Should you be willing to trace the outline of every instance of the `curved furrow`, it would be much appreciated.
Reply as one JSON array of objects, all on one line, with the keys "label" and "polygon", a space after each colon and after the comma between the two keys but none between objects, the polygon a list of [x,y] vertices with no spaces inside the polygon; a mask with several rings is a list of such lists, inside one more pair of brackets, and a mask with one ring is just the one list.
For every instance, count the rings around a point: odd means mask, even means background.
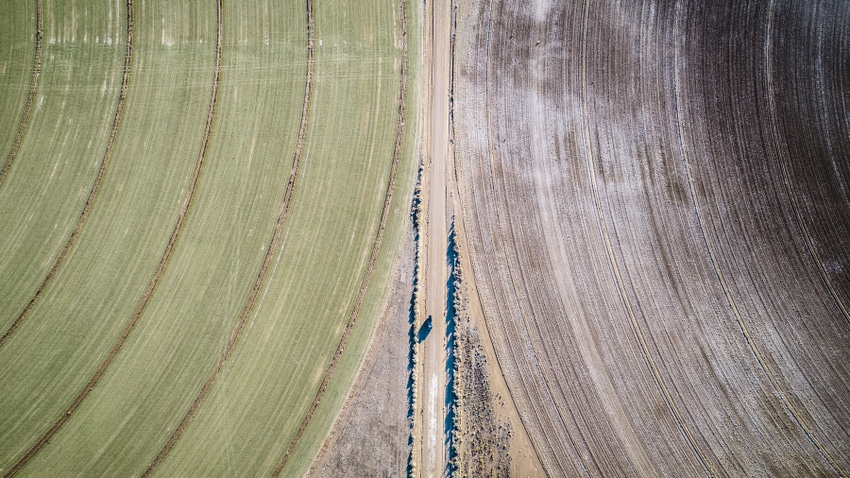
[{"label": "curved furrow", "polygon": [[785,391],[781,388],[775,375],[767,366],[766,361],[743,319],[742,315],[725,278],[719,266],[716,253],[712,243],[708,238],[701,212],[701,206],[695,190],[691,164],[684,140],[684,132],[680,116],[682,109],[682,99],[680,91],[679,61],[681,6],[681,1],[677,0],[673,33],[674,63],[673,67],[674,79],[675,111],[678,137],[688,184],[689,192],[696,220],[715,275],[722,289],[727,302],[735,317],[736,322],[744,336],[750,350],[781,401],[784,407],[803,431],[808,439],[816,448],[821,455],[840,476],[848,477],[847,473],[839,467],[835,460],[814,435],[812,427],[803,420],[800,413],[790,402]]},{"label": "curved furrow", "polygon": [[685,422],[680,411],[673,398],[671,393],[660,372],[655,359],[650,352],[646,338],[638,323],[635,311],[627,293],[617,260],[615,256],[608,229],[602,210],[603,210],[592,152],[589,118],[587,111],[587,42],[590,0],[585,0],[581,39],[581,99],[584,143],[586,152],[587,167],[596,211],[596,217],[600,235],[604,244],[614,281],[616,285],[620,299],[627,313],[632,330],[640,345],[642,357],[651,371],[656,386],[663,397],[668,410],[673,417],[677,426],[706,473],[712,476],[718,476],[717,472],[698,446],[693,432]]},{"label": "curved furrow", "polygon": [[[528,303],[517,299],[510,304],[522,325],[512,330],[508,324],[499,324],[503,329],[494,335],[491,329],[495,323],[491,323],[485,311],[485,318],[488,322],[487,332],[493,343],[505,351],[505,358],[496,352],[496,358],[501,370],[506,357],[510,357],[518,372],[515,376],[508,373],[517,389],[524,393],[518,395],[524,405],[520,408],[524,413],[518,413],[521,425],[528,431],[530,424],[538,423],[537,431],[551,429],[556,430],[565,429],[566,438],[560,434],[547,435],[548,440],[558,440],[556,448],[563,450],[574,450],[575,454],[570,462],[574,467],[570,469],[572,474],[589,475],[589,469],[599,470],[599,461],[593,451],[586,446],[587,441],[576,424],[581,421],[572,408],[559,406],[551,392],[556,389],[549,374],[539,372],[546,364],[540,362],[538,357],[546,357],[537,341],[517,337],[518,329],[527,331],[540,330],[531,321],[535,316]],[[494,111],[500,110],[492,104],[497,94],[492,91],[500,79],[498,74],[493,74],[493,59],[494,39],[493,18],[494,2],[490,0],[478,13],[486,18],[480,27],[484,33],[483,45],[475,45],[476,55],[485,55],[484,65],[480,72],[483,102],[478,108],[470,108],[466,110],[483,110],[484,117],[478,121],[482,126],[482,143],[481,154],[485,159],[478,159],[481,170],[488,172],[480,176],[485,183],[480,187],[489,191],[482,194],[501,204],[504,200],[498,192],[495,179],[499,177],[494,166],[500,156],[493,118]],[[482,221],[489,224],[491,232],[489,239],[499,242],[499,250],[512,251],[512,245],[502,236],[501,231],[509,231],[510,215],[503,214],[501,210],[509,210],[509,204],[505,203],[486,212],[492,215]],[[523,277],[522,267],[514,262],[510,256],[504,255],[499,258],[504,263],[506,277],[503,283],[512,290],[505,297],[518,298],[528,296],[529,291]],[[554,473],[552,469],[564,466],[562,462],[548,463],[541,455],[543,433],[536,434],[528,432],[527,436],[541,467],[550,475]],[[506,379],[506,386],[512,401],[517,402],[510,381]],[[476,265],[475,252],[470,249],[471,265]],[[502,309],[502,303],[491,306],[497,311]],[[492,275],[486,268],[480,273]],[[527,290],[519,291],[523,283]],[[501,232],[495,235],[492,231],[497,229]],[[483,308],[486,301],[480,299]],[[558,460],[563,455],[555,455]]]},{"label": "curved furrow", "polygon": [[[400,13],[402,32],[401,40],[402,50],[400,82],[400,89],[398,103],[395,144],[389,178],[379,225],[371,252],[366,272],[360,286],[355,304],[344,329],[342,336],[329,365],[323,374],[320,386],[294,437],[289,444],[283,457],[273,473],[274,478],[279,476],[306,429],[327,389],[339,361],[346,347],[353,328],[359,316],[360,309],[375,266],[383,237],[392,198],[402,145],[407,79],[407,53],[405,0],[400,0]],[[312,4],[312,0],[307,0],[309,10]],[[312,29],[310,42],[312,46]],[[311,17],[309,25],[313,25]],[[299,135],[299,145],[301,139]]]},{"label": "curved furrow", "polygon": [[796,226],[802,238],[808,253],[819,275],[822,282],[829,292],[833,300],[840,311],[846,323],[850,326],[850,312],[835,288],[827,273],[822,260],[815,250],[812,238],[805,224],[798,199],[792,188],[789,160],[779,141],[779,130],[775,104],[775,95],[772,70],[772,47],[771,38],[774,15],[775,1],[770,0],[768,8],[768,16],[766,28],[766,37],[764,49],[766,68],[767,103],[769,111],[770,129],[782,173],[782,184],[791,206]]},{"label": "curved furrow", "polygon": [[[313,72],[313,37],[312,0],[306,0],[307,18],[307,64],[304,100],[297,142],[289,178],[279,212],[275,228],[271,239],[266,249],[266,254],[248,299],[239,317],[224,351],[218,360],[215,368],[206,381],[187,412],[166,443],[148,467],[142,476],[150,476],[170,452],[196,414],[198,409],[212,387],[236,344],[240,334],[259,294],[280,241],[280,236],[287,214],[296,182],[306,133],[312,88]],[[219,0],[219,30],[221,27],[221,0]]]},{"label": "curved furrow", "polygon": [[0,171],[0,188],[4,183],[9,170],[16,157],[29,125],[30,119],[38,88],[41,65],[43,45],[43,0],[37,0],[36,23],[36,44],[34,61],[31,82],[25,107],[13,144]]},{"label": "curved furrow", "polygon": [[[485,55],[486,61],[484,70],[485,103],[486,125],[486,136],[489,156],[494,157],[492,141],[493,137],[490,104],[489,70],[491,65],[490,40],[492,29],[492,8],[493,0],[489,0],[487,8],[487,22],[485,43],[486,47]],[[517,414],[524,429],[537,459],[548,475],[552,475],[551,470],[545,470],[546,465],[540,451],[540,446],[536,436],[528,431],[529,426],[524,420],[524,414],[518,412]],[[454,92],[455,44],[456,40],[452,39],[452,88]],[[506,380],[505,384],[510,400],[516,408],[516,400],[512,389]],[[451,123],[452,133],[450,137],[454,138],[455,119],[452,104],[451,109]],[[500,371],[504,370],[498,353],[494,353],[497,366]],[[494,340],[489,327],[486,330],[492,344]],[[479,305],[484,303],[476,286]],[[488,159],[490,167],[490,177],[493,177],[492,162]],[[499,208],[494,208],[495,214],[499,217]],[[531,340],[530,345],[535,348],[535,343]],[[470,267],[475,262],[470,258]],[[457,170],[457,159],[453,169]],[[578,449],[573,441],[573,449]],[[573,440],[572,435],[568,434],[571,441]],[[462,222],[463,218],[456,219]],[[491,187],[491,193],[495,193]],[[498,222],[502,223],[500,218]]]},{"label": "curved furrow", "polygon": [[[133,37],[133,0],[127,0],[128,17],[127,22],[127,46],[121,87],[112,127],[104,156],[82,212],[79,217],[69,238],[41,284],[23,310],[0,338],[0,347],[2,347],[25,319],[44,291],[52,281],[80,234],[94,204],[112,155],[116,136],[117,136],[124,110],[129,82],[132,59]],[[2,185],[2,178],[0,178],[0,185]],[[31,90],[31,94],[36,94]]]},{"label": "curved furrow", "polygon": [[[494,179],[499,177],[493,169],[493,159],[497,154],[494,149],[493,134],[490,82],[491,52],[492,20],[493,0],[489,0],[488,5],[486,36],[485,42],[486,48],[486,63],[483,80],[485,91],[486,135],[489,177]],[[576,418],[572,410],[569,410],[570,418],[565,417],[561,409],[551,395],[553,388],[546,374],[541,374],[539,378],[542,378],[547,397],[553,405],[561,423],[576,422]],[[518,291],[516,281],[512,278],[522,274],[516,274],[515,267],[509,257],[505,256],[506,265],[515,297],[523,297]],[[529,434],[529,438],[542,466],[551,475],[552,471],[547,468],[546,461],[540,457],[538,438],[535,434]],[[527,319],[530,315],[523,303],[519,301],[518,306],[521,310],[520,314],[523,321],[523,325],[526,330],[533,330],[532,326]],[[499,207],[495,207],[493,210],[501,231],[507,230]],[[570,441],[571,448],[577,452],[582,448],[578,443],[572,432],[568,430],[567,435]],[[535,358],[545,356],[539,349],[536,341],[530,340],[527,345],[531,347]],[[520,379],[525,389],[529,391],[537,387],[528,385],[523,375]],[[591,460],[594,464],[599,469],[596,457],[590,450]],[[491,193],[496,196],[495,185],[491,182]],[[583,472],[587,473],[584,463],[578,462]],[[514,357],[523,357],[523,354],[513,353]],[[579,437],[578,441],[584,441],[584,437]],[[504,250],[511,250],[505,245]],[[542,417],[538,414],[538,420]]]},{"label": "curved furrow", "polygon": [[[217,98],[221,67],[221,0],[218,0],[218,23],[215,68],[212,92],[201,149],[195,167],[190,186],[168,243],[156,270],[130,320],[125,327],[120,337],[82,390],[70,405],[54,424],[5,476],[13,476],[40,450],[71,416],[100,380],[138,322],[164,271],[182,229],[194,195],[209,145]],[[119,111],[123,111],[130,66],[130,54],[132,49],[133,15],[133,0],[128,0],[128,56],[125,65],[125,74],[119,106]],[[117,120],[107,150],[110,155],[117,130]],[[101,182],[102,174],[98,174],[97,186]],[[87,210],[91,203],[87,202]],[[33,300],[28,308],[32,306]]]}]

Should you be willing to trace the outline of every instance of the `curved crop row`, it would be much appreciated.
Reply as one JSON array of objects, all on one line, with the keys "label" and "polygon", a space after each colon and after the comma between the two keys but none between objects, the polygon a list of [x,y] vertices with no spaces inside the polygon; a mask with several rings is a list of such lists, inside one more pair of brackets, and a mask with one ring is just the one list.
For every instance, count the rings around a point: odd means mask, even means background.
[{"label": "curved crop row", "polygon": [[[126,28],[123,2],[94,12],[79,12],[60,2],[42,0],[42,45],[38,63],[37,89],[29,92],[35,94],[33,106],[17,147],[0,192],[0,205],[5,213],[0,218],[0,251],[0,273],[5,279],[0,285],[0,328],[4,347],[14,326],[27,312],[22,313],[50,280],[46,278],[66,254],[89,210],[87,204],[98,194],[97,177],[101,176],[109,157],[105,152],[116,123],[123,78],[121,66],[126,60]],[[97,69],[88,68],[88,63],[102,65]]]},{"label": "curved crop row", "polygon": [[[84,226],[53,281],[0,353],[4,367],[3,382],[15,384],[16,394],[4,397],[4,410],[16,410],[26,405],[28,414],[3,414],[7,444],[3,449],[13,452],[23,445],[30,448],[56,421],[80,397],[84,397],[81,413],[89,399],[87,382],[95,381],[127,335],[127,323],[150,290],[150,282],[162,265],[163,252],[173,240],[175,218],[185,214],[187,191],[197,170],[200,141],[188,143],[182,138],[202,135],[210,88],[191,84],[188,70],[174,69],[175,64],[189,65],[197,52],[189,50],[176,57],[159,56],[160,35],[152,36],[153,12],[148,8],[130,4],[119,18],[125,18],[132,43],[132,63],[125,61],[126,102],[120,122],[122,131],[113,130],[112,162],[99,187],[98,201],[92,205]],[[200,45],[198,59],[209,65],[210,78],[214,69],[214,49]],[[77,421],[74,414],[63,424],[52,443],[61,439],[67,428]],[[28,463],[27,468],[37,467],[45,455],[44,450]],[[70,470],[86,457],[67,462]],[[128,43],[120,42],[115,46],[129,52]],[[96,37],[101,49],[109,48]],[[173,115],[163,115],[166,105]],[[159,61],[163,67],[151,69]]]},{"label": "curved crop row", "polygon": [[[0,188],[4,182],[9,170],[16,157],[29,123],[38,88],[41,66],[43,46],[43,9],[42,0],[37,0],[35,16],[35,47],[30,84],[23,107],[23,111],[8,154],[0,170]],[[21,26],[27,24],[15,15],[4,16],[5,24],[1,27],[5,36],[4,41],[16,46],[5,50],[10,53],[17,53],[17,39],[13,36]],[[17,71],[14,54],[9,57],[0,59],[3,69],[1,83],[8,91],[17,86],[13,76]],[[0,104],[0,111],[8,112],[17,110],[17,105],[12,106],[11,101],[17,100],[18,96],[9,91],[4,95],[0,95],[3,100],[12,100],[8,103]],[[1,121],[5,123],[15,116],[11,114],[7,114]],[[0,146],[0,151],[5,150],[2,146],[6,146],[4,139]],[[27,11],[23,9],[13,12],[19,14]],[[17,3],[16,6],[24,6],[24,3]],[[0,126],[0,132],[7,129]]]}]

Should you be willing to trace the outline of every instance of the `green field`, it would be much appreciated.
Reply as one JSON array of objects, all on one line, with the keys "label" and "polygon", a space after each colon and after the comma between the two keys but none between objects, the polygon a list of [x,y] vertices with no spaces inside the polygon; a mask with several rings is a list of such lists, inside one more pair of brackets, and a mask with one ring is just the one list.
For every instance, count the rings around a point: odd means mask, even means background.
[{"label": "green field", "polygon": [[[352,381],[382,305],[407,212],[415,160],[415,117],[408,113],[401,150],[396,151],[403,48],[401,5],[391,1],[313,6],[311,24],[304,3],[259,1],[194,4],[181,6],[162,0],[129,3],[44,1],[45,38],[37,106],[6,183],[0,185],[2,241],[0,259],[0,327],[19,323],[0,347],[0,391],[0,440],[0,471],[6,473],[31,451],[20,473],[25,476],[125,476],[141,474],[161,455],[153,472],[165,476],[255,476],[274,473],[305,420],[325,375],[330,379],[312,418],[293,449],[283,475],[303,473],[317,452]],[[2,33],[19,37],[9,61],[19,65],[1,101],[23,110],[32,75],[34,20],[28,30]],[[305,100],[310,28],[313,36],[312,77],[301,155],[287,208],[283,208],[298,143]],[[375,247],[395,157],[398,167],[379,250]],[[327,372],[349,321],[355,324],[333,374]],[[126,52],[131,51],[125,102],[119,102]],[[4,127],[4,140],[19,128],[21,113]],[[34,14],[35,2],[17,4],[22,16]],[[127,50],[128,15],[132,15],[132,50]],[[216,41],[220,34],[220,72],[216,74]],[[180,422],[187,423],[182,435],[173,435]],[[367,266],[375,253],[374,273]]]},{"label": "green field", "polygon": [[22,139],[29,122],[30,102],[34,100],[34,95],[37,91],[37,78],[34,74],[37,51],[41,46],[37,41],[38,17],[36,0],[29,1],[10,2],[0,21],[0,109],[3,113],[0,117],[0,169],[0,185],[4,181],[8,168],[14,160],[18,149],[15,144]]},{"label": "green field", "polygon": [[[44,1],[44,34],[40,78],[28,125],[15,158],[0,189],[0,251],[0,268],[4,277],[0,284],[0,330],[5,331],[14,321],[38,289],[69,238],[90,192],[103,158],[113,121],[120,86],[126,34],[120,32],[122,11],[114,11],[114,5],[84,14],[60,2]],[[30,70],[18,72],[18,87],[11,81],[0,104],[18,103],[20,107],[3,111],[12,124],[3,129],[4,161],[12,146],[28,94],[31,74]],[[25,42],[15,50],[20,58],[9,60],[9,73],[18,65],[26,65],[31,69],[35,51],[34,39],[24,38]],[[3,5],[27,6],[30,10],[26,16],[36,16],[36,3],[7,2]],[[29,27],[28,33],[34,35],[35,21],[29,18],[20,27]],[[103,41],[109,31],[109,45]]]}]

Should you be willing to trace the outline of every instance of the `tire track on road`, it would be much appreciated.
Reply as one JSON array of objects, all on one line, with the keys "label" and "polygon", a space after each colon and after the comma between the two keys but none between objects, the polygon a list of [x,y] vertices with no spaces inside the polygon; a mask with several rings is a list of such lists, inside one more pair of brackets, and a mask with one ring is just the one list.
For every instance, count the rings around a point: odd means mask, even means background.
[{"label": "tire track on road", "polygon": [[714,248],[708,238],[701,213],[700,203],[695,191],[689,156],[684,144],[684,133],[680,116],[682,109],[682,100],[680,92],[679,65],[681,5],[681,0],[677,0],[675,10],[675,17],[673,33],[674,63],[674,85],[676,121],[679,141],[694,211],[699,228],[715,274],[722,288],[728,304],[732,310],[736,321],[750,349],[778,396],[783,406],[802,430],[821,455],[840,476],[848,478],[848,474],[840,468],[835,460],[814,435],[811,426],[803,421],[800,414],[790,402],[785,392],[780,386],[775,375],[768,367],[762,354],[744,321],[730,288],[719,266]]},{"label": "tire track on road", "polygon": [[[347,345],[352,330],[359,316],[360,309],[368,286],[370,281],[381,245],[393,194],[400,155],[402,146],[407,80],[407,38],[405,0],[399,2],[402,33],[401,43],[402,51],[397,123],[395,143],[390,173],[378,230],[375,239],[366,272],[360,286],[354,307],[345,326],[342,336],[332,359],[324,374],[319,388],[310,406],[295,435],[274,472],[273,476],[278,477],[287,463],[289,458],[302,437],[326,391],[338,363]],[[308,0],[309,5],[313,0]]]},{"label": "tire track on road", "polygon": [[796,196],[793,191],[788,157],[781,147],[779,139],[779,127],[776,115],[775,98],[772,73],[771,37],[775,7],[775,0],[770,0],[768,8],[768,14],[764,52],[765,60],[767,95],[771,130],[774,144],[782,172],[784,189],[791,205],[793,211],[795,222],[811,259],[814,263],[822,282],[829,292],[833,300],[840,311],[846,324],[850,326],[850,312],[837,292],[824,267],[823,262],[815,250],[813,241],[803,220],[803,216]]},{"label": "tire track on road", "polygon": [[[209,110],[205,126],[203,140],[189,189],[173,232],[160,261],[159,265],[131,319],[123,330],[122,334],[84,388],[57,421],[12,469],[5,476],[13,476],[40,450],[71,416],[95,386],[106,371],[137,324],[161,277],[184,225],[199,179],[209,144],[217,99],[221,68],[221,41],[222,25],[221,20],[222,0],[218,0],[217,18],[218,22],[215,69]],[[124,103],[129,76],[133,33],[133,0],[127,0],[128,16],[128,50],[121,95],[119,111],[123,112]],[[117,131],[117,114],[116,122],[108,144],[108,153],[110,156]],[[98,175],[98,187],[103,175]]]},{"label": "tire track on road", "polygon": [[659,367],[649,349],[647,340],[640,327],[631,301],[628,296],[618,263],[615,256],[608,229],[604,217],[602,204],[592,155],[589,118],[587,111],[587,87],[588,27],[590,0],[585,0],[582,31],[581,64],[581,96],[584,142],[587,153],[585,156],[590,177],[599,231],[604,243],[611,268],[614,281],[617,287],[620,298],[628,315],[631,327],[638,341],[644,361],[650,370],[656,385],[662,396],[669,411],[686,441],[703,468],[711,476],[719,476],[698,446],[694,435],[683,419],[682,415],[661,375]]},{"label": "tire track on road", "polygon": [[[309,109],[312,95],[313,67],[313,35],[312,0],[306,0],[307,28],[307,63],[304,100],[298,136],[289,179],[286,188],[273,235],[267,248],[263,263],[256,279],[250,295],[239,317],[228,342],[214,369],[178,426],[153,461],[144,472],[143,477],[150,476],[168,455],[187,428],[214,384],[224,365],[232,352],[263,285],[272,260],[278,247],[282,230],[293,194],[301,159],[308,121]],[[219,28],[221,28],[221,0],[219,0]]]},{"label": "tire track on road", "polygon": [[[16,331],[50,283],[58,270],[64,262],[70,250],[74,245],[95,202],[113,152],[114,144],[122,119],[130,76],[134,30],[132,8],[133,10],[133,0],[127,0],[128,17],[127,22],[127,44],[122,83],[112,127],[104,156],[84,207],[70,236],[62,250],[43,281],[33,296],[19,315],[0,338],[0,348],[4,345],[9,338]],[[40,66],[40,51],[39,49],[37,60]],[[41,41],[41,33],[39,33],[39,46]],[[0,179],[0,186],[4,177],[3,175]],[[37,83],[36,73],[33,80]],[[42,0],[38,0],[39,9]],[[6,165],[2,173],[6,173]],[[36,94],[31,89],[31,95]],[[10,164],[7,157],[7,165]]]},{"label": "tire track on road", "polygon": [[30,119],[39,82],[43,47],[43,0],[37,0],[36,8],[36,45],[32,76],[28,95],[25,108],[11,149],[7,156],[3,166],[0,170],[0,188],[4,183],[8,172],[16,158],[24,137],[28,129]]}]

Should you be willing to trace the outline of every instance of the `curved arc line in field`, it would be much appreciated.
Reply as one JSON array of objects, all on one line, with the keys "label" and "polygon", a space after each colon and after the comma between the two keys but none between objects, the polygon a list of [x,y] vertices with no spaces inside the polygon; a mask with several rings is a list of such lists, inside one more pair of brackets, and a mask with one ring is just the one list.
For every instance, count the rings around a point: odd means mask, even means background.
[{"label": "curved arc line in field", "polygon": [[[308,121],[308,114],[312,96],[313,66],[313,37],[312,0],[306,0],[307,20],[307,63],[304,100],[298,136],[290,174],[274,231],[266,252],[262,265],[245,306],[240,314],[229,340],[213,371],[198,394],[187,412],[169,439],[142,475],[144,477],[151,475],[167,456],[181,437],[214,384],[225,363],[235,347],[241,332],[252,310],[256,299],[265,281],[267,273],[280,241],[280,237],[294,190],[302,154]],[[221,0],[219,0],[219,28],[221,28]]]},{"label": "curved arc line in field", "polygon": [[716,277],[722,288],[728,304],[732,310],[738,325],[752,353],[774,389],[778,395],[782,404],[821,455],[840,476],[847,478],[848,474],[841,469],[829,453],[814,435],[811,426],[804,422],[795,408],[790,402],[785,392],[781,388],[775,375],[768,367],[762,354],[745,323],[727,282],[719,266],[712,243],[708,239],[700,210],[700,204],[694,188],[694,182],[688,153],[685,147],[684,136],[680,114],[682,109],[680,89],[679,70],[679,60],[681,5],[681,0],[677,0],[673,35],[674,61],[674,78],[675,110],[678,136],[690,194],[695,216]]},{"label": "curved arc line in field", "polygon": [[[115,139],[118,133],[122,118],[129,84],[134,32],[132,8],[133,8],[133,0],[126,0],[128,12],[127,25],[127,46],[121,87],[112,126],[105,153],[84,207],[67,242],[41,284],[23,310],[0,338],[0,347],[2,347],[24,320],[44,291],[52,281],[57,271],[63,263],[82,230],[97,197],[113,152]],[[5,176],[0,176],[0,187],[2,183]],[[40,50],[36,61],[40,64]],[[37,0],[40,8],[42,0]],[[42,35],[39,31],[39,43]],[[36,75],[34,72],[34,81],[37,81]],[[2,173],[5,174],[6,165]],[[30,93],[34,95],[34,89]]]},{"label": "curved arc line in field", "polygon": [[[493,0],[489,0],[487,9],[486,52],[486,64],[484,76],[486,123],[487,152],[488,158],[487,165],[489,172],[489,176],[495,180],[496,176],[492,166],[492,158],[496,156],[493,146],[493,133],[490,98],[490,78],[491,56],[490,52],[491,42]],[[541,445],[534,434],[528,432],[529,427],[523,420],[523,415],[517,406],[519,418],[526,430],[529,439],[541,465],[548,476],[554,476],[547,462],[543,458],[540,451]],[[551,387],[548,379],[545,374],[540,374],[545,384],[545,394],[551,401],[559,418],[563,423],[567,422],[562,412],[551,395]],[[520,296],[513,278],[515,276],[513,263],[505,255],[506,264],[516,296]],[[528,314],[523,305],[518,303],[521,313],[524,326],[528,330],[533,330],[527,319]],[[505,230],[504,222],[497,206],[494,210],[500,230]],[[528,342],[537,358],[544,355],[539,352],[534,341]],[[568,437],[574,450],[579,449],[573,436],[567,431]],[[578,462],[578,467],[587,473],[584,462]],[[513,393],[506,379],[506,386],[513,400]],[[591,450],[591,457],[598,471],[599,467]],[[539,417],[535,407],[530,407],[531,412]],[[525,389],[532,388],[526,386],[521,376],[520,381]],[[573,422],[577,422],[574,415],[570,409],[570,414]],[[495,185],[491,189],[494,197],[496,196]],[[496,353],[498,362],[498,353]]]},{"label": "curved arc line in field", "polygon": [[30,122],[32,110],[34,105],[39,83],[43,46],[43,0],[37,0],[36,5],[36,44],[33,68],[31,82],[25,107],[11,150],[8,154],[0,172],[0,188],[4,184],[9,170],[17,156],[18,152],[28,128]]},{"label": "curved arc line in field", "polygon": [[623,279],[614,252],[607,225],[604,218],[602,204],[594,166],[591,145],[589,119],[587,111],[587,40],[590,0],[585,0],[582,31],[581,76],[581,98],[584,142],[586,151],[586,158],[596,212],[598,228],[603,241],[611,268],[613,279],[617,287],[619,296],[628,315],[630,324],[640,346],[642,355],[646,364],[652,373],[653,379],[665,402],[677,426],[694,454],[706,472],[711,476],[718,476],[717,472],[697,445],[694,435],[683,419],[682,415],[661,375],[659,368],[649,349],[647,340],[638,323],[636,314],[627,293]]},{"label": "curved arc line in field", "polygon": [[[120,125],[126,99],[132,62],[132,54],[134,31],[133,0],[127,0],[127,47],[121,88],[111,131],[103,161],[83,211],[71,236],[41,286],[17,319],[0,339],[0,347],[17,328],[55,274],[78,236],[94,202],[112,153],[115,139]],[[80,394],[55,423],[4,476],[9,477],[15,475],[47,442],[65,422],[82,401],[102,374],[106,367],[102,365]],[[108,355],[109,362],[117,351],[117,347]],[[42,0],[38,0],[40,14]],[[39,31],[39,42],[41,37],[41,31]]]},{"label": "curved arc line in field", "polygon": [[[529,431],[529,427],[519,410],[513,389],[504,376],[503,359],[496,350],[494,337],[486,323],[486,317],[483,312],[484,304],[477,286],[473,286],[477,302],[481,309],[484,322],[484,330],[494,351],[495,366],[503,378],[509,401],[516,411],[516,415],[522,428],[541,467],[548,476],[553,476],[546,466],[539,450],[540,446]],[[487,26],[485,43],[487,47],[485,55],[486,60],[485,71],[485,110],[487,114],[487,124],[486,135],[488,147],[488,155],[492,156],[490,139],[492,135],[490,119],[489,98],[489,85],[487,81],[490,64],[490,56],[489,51],[492,20],[492,0],[488,4]],[[455,214],[453,218],[455,225],[455,232],[458,236],[457,242],[460,249],[459,258],[464,256],[460,253],[465,251],[468,256],[468,266],[472,272],[469,280],[475,283],[474,262],[474,254],[468,242],[465,214]],[[451,93],[453,99],[455,94],[455,64],[457,10],[452,8],[452,33],[450,62],[451,60],[450,83]],[[458,164],[456,152],[456,148],[452,147],[452,161],[453,181],[456,195],[460,199],[461,193],[458,177]],[[449,105],[450,139],[456,142],[456,124],[454,112],[454,101]]]},{"label": "curved arc line in field", "polygon": [[[17,473],[48,441],[71,416],[96,385],[114,359],[132,331],[136,326],[162,275],[184,225],[199,179],[210,141],[212,125],[215,113],[221,69],[221,4],[222,0],[218,0],[218,24],[215,69],[209,110],[206,121],[203,140],[189,189],[176,224],[157,269],[131,319],[124,329],[121,336],[83,389],[72,403],[54,424],[14,467],[5,476],[11,476]],[[128,51],[119,105],[122,112],[129,78],[130,64],[130,56],[132,49],[133,27],[133,0],[127,0],[128,16]],[[117,131],[118,116],[116,114],[116,122],[108,144],[108,155],[111,151]],[[103,176],[98,175],[98,186]]]},{"label": "curved arc line in field", "polygon": [[768,8],[768,14],[764,52],[765,58],[767,96],[771,131],[774,145],[783,176],[783,186],[790,203],[794,215],[795,223],[806,247],[808,253],[817,270],[822,282],[829,292],[833,300],[840,311],[846,323],[850,325],[850,312],[838,294],[828,276],[821,260],[814,247],[813,241],[803,221],[803,216],[796,196],[791,185],[791,178],[787,155],[783,152],[779,139],[779,128],[776,115],[775,98],[772,73],[771,37],[775,6],[775,0],[770,0]]},{"label": "curved arc line in field", "polygon": [[[393,194],[398,166],[402,146],[407,79],[407,41],[405,0],[399,0],[402,32],[402,52],[397,124],[395,143],[389,178],[386,191],[378,230],[372,248],[366,272],[359,288],[357,298],[333,357],[323,375],[321,383],[317,392],[295,435],[289,444],[281,460],[273,473],[274,478],[279,476],[311,420],[313,415],[325,393],[339,361],[347,345],[352,330],[359,316],[360,309],[371,278],[381,245]],[[307,0],[310,6],[312,0]]]}]

